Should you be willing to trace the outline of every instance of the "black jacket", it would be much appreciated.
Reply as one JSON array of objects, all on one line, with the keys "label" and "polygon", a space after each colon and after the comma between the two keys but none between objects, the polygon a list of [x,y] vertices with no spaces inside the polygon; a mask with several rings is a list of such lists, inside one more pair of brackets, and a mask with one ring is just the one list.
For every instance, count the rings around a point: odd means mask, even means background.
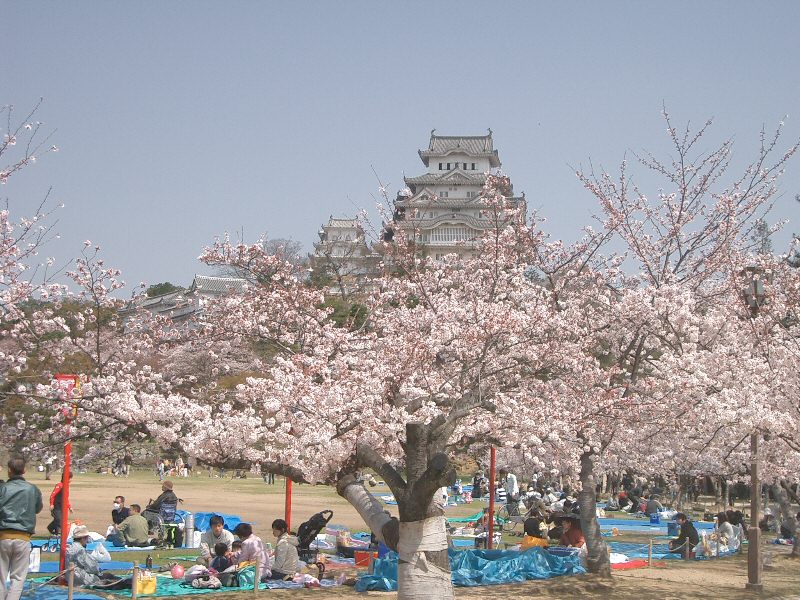
[{"label": "black jacket", "polygon": [[163,492],[159,495],[157,499],[147,506],[146,510],[157,512],[161,511],[160,510],[163,503],[178,505],[178,499],[173,490],[168,490]]},{"label": "black jacket", "polygon": [[689,520],[685,520],[681,527],[678,538],[673,543],[676,548],[682,545],[688,540],[690,548],[694,548],[699,542],[699,535],[695,527]]},{"label": "black jacket", "polygon": [[111,515],[112,513],[112,522],[117,525],[121,524],[129,515],[130,517],[130,511],[128,507],[123,507],[119,509],[113,509]]}]

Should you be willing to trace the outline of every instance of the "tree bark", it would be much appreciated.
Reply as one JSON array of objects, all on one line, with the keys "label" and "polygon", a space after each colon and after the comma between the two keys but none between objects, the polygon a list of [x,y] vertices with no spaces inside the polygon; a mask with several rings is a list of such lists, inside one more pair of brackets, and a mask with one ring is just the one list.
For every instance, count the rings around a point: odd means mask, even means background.
[{"label": "tree bark", "polygon": [[611,575],[610,559],[607,546],[603,540],[596,514],[596,495],[595,478],[593,473],[594,461],[594,453],[585,451],[581,456],[580,465],[580,472],[581,490],[578,496],[582,529],[587,547],[587,567],[589,572],[607,576]]},{"label": "tree bark", "polygon": [[731,481],[724,477],[723,476],[722,481],[724,487],[723,506],[721,510],[725,510],[731,505],[730,498],[730,493]]},{"label": "tree bark", "polygon": [[723,509],[721,505],[722,501],[722,487],[724,484],[724,478],[720,477],[712,477],[711,481],[714,491],[715,498],[714,499],[714,509],[716,513]]},{"label": "tree bark", "polygon": [[678,512],[683,512],[685,499],[688,494],[687,488],[688,486],[687,479],[684,475],[678,474],[678,490],[677,497],[675,501],[675,507]]},{"label": "tree bark", "polygon": [[439,450],[444,446],[431,436],[431,429],[422,423],[409,423],[406,428],[405,462],[407,471],[406,480],[385,460],[370,448],[359,448],[357,452],[358,463],[371,468],[382,475],[392,491],[398,504],[400,520],[390,516],[377,499],[350,475],[343,477],[337,485],[337,491],[353,505],[378,538],[390,548],[398,552],[398,600],[449,600],[454,598],[449,559],[445,517],[442,508],[432,502],[436,490],[455,481],[455,471],[451,469],[448,457]]},{"label": "tree bark", "polygon": [[786,491],[783,486],[776,483],[772,487],[773,495],[779,504],[782,522],[789,528],[794,540],[791,556],[794,558],[800,558],[800,546],[798,543],[798,524],[793,511]]}]

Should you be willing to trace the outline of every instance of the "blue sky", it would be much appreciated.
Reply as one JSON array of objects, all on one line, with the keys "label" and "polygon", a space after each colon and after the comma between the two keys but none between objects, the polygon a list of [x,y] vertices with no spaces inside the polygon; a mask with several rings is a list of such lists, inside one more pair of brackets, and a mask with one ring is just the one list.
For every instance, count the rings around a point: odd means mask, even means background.
[{"label": "blue sky", "polygon": [[[298,240],[310,250],[319,227],[330,215],[343,216],[374,207],[379,175],[393,193],[402,185],[402,176],[424,172],[416,150],[426,147],[432,127],[440,134],[483,134],[490,126],[506,173],[548,221],[545,227],[555,238],[574,240],[595,209],[595,201],[579,184],[570,168],[590,161],[613,170],[628,151],[646,149],[663,156],[670,151],[660,111],[664,102],[677,124],[716,119],[705,147],[734,136],[735,162],[754,157],[762,124],[771,129],[788,114],[783,148],[800,136],[800,2],[461,2],[3,2],[0,44],[0,104],[14,104],[20,113],[45,97],[38,118],[56,130],[53,140],[62,150],[45,158],[0,189],[16,215],[30,211],[52,185],[54,201],[65,203],[57,227],[62,237],[45,252],[63,259],[77,254],[84,238],[101,245],[108,264],[121,268],[127,281],[190,283],[194,272],[207,272],[196,260],[203,246],[227,231],[252,241],[261,234]],[[800,217],[800,159],[789,164],[774,219]],[[799,229],[794,223],[775,242],[780,247]]]}]

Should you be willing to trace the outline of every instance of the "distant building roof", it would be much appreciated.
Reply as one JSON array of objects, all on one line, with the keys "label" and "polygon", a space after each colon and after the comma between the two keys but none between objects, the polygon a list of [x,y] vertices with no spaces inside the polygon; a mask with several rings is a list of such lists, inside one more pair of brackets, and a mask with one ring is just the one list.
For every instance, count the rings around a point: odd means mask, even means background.
[{"label": "distant building roof", "polygon": [[242,293],[247,285],[246,279],[227,277],[220,277],[201,275],[195,275],[194,279],[190,287],[190,291],[215,295],[226,294],[232,291],[238,293]]},{"label": "distant building roof", "polygon": [[432,130],[428,149],[418,151],[423,163],[428,166],[430,157],[443,156],[452,153],[465,153],[472,156],[480,156],[489,158],[490,164],[495,167],[500,166],[500,162],[497,151],[493,147],[492,131],[483,136],[440,136],[436,135]]},{"label": "distant building roof", "polygon": [[406,184],[410,186],[438,184],[451,184],[483,185],[486,180],[486,176],[482,174],[465,173],[459,170],[446,172],[442,174],[434,173],[425,174],[415,177],[406,177],[404,180]]},{"label": "distant building roof", "polygon": [[360,224],[358,219],[337,218],[329,217],[329,222],[322,227],[330,227],[353,228],[360,228]]}]

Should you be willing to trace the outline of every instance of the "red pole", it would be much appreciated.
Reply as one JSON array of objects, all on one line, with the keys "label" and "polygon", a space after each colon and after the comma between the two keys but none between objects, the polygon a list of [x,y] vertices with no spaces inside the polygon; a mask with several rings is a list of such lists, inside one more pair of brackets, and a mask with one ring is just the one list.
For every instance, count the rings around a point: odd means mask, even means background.
[{"label": "red pole", "polygon": [[495,491],[496,449],[493,445],[490,450],[490,458],[489,497],[489,520],[488,529],[487,548],[492,550],[493,546],[494,523],[495,505]]},{"label": "red pole", "polygon": [[285,504],[285,520],[287,524],[287,527],[290,531],[291,527],[291,521],[292,499],[292,480],[286,477]]},{"label": "red pole", "polygon": [[[65,460],[63,472],[62,489],[62,511],[60,529],[60,556],[59,561],[60,567],[59,571],[64,571],[66,567],[66,558],[67,542],[69,531],[69,490],[71,467],[71,441],[65,442]],[[69,419],[66,421],[69,424]],[[69,425],[67,429],[69,432]]]},{"label": "red pole", "polygon": [[[71,472],[71,430],[70,426],[72,421],[77,415],[77,406],[73,404],[65,410],[65,430],[67,440],[64,447],[65,457],[62,478],[62,512],[60,528],[60,555],[59,559],[60,571],[64,571],[66,567],[66,558],[67,542],[69,531],[69,517],[70,501],[69,497]],[[56,379],[60,384],[64,382],[66,390],[65,395],[69,401],[74,397],[74,392],[76,388],[80,391],[80,378],[75,375],[57,374]],[[65,578],[61,576],[61,582],[65,584]]]}]

